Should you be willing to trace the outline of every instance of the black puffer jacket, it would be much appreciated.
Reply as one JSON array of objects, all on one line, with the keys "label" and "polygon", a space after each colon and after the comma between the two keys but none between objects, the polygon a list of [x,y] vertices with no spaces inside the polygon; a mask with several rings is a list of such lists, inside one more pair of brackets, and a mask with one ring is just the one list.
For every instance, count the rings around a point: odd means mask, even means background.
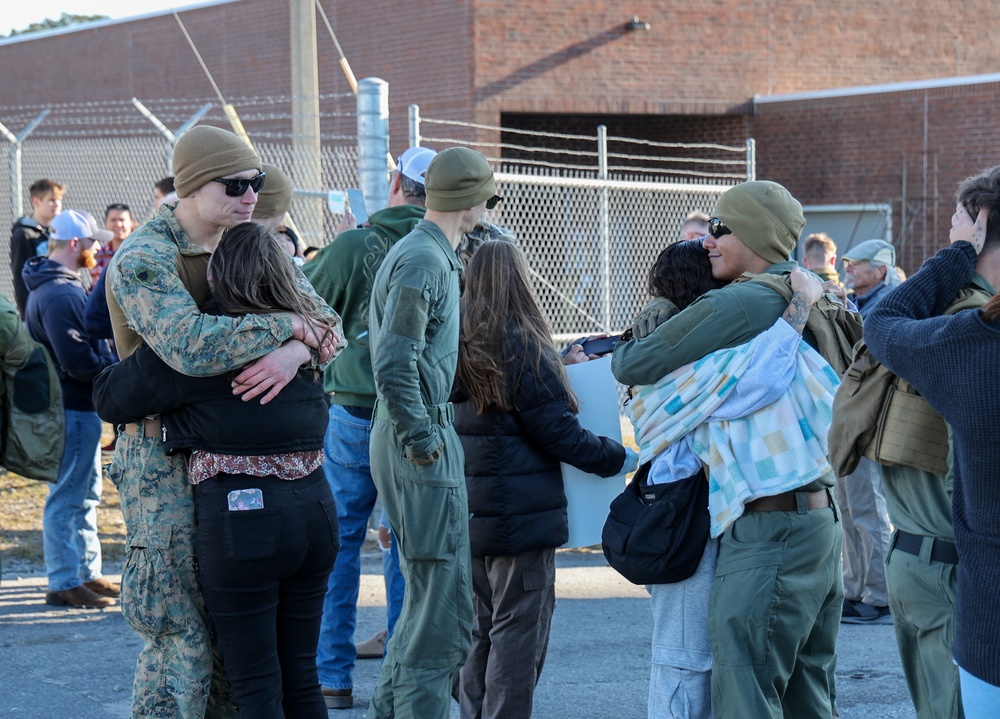
[{"label": "black puffer jacket", "polygon": [[471,548],[473,556],[502,556],[561,546],[568,540],[567,505],[559,463],[566,462],[584,471],[607,477],[620,472],[625,460],[625,451],[621,444],[583,429],[568,404],[568,398],[556,375],[544,365],[536,375],[523,340],[513,335],[509,339],[520,363],[511,374],[510,387],[518,411],[477,413],[475,406],[458,386],[455,392],[455,425],[465,451],[465,468],[469,499]]}]

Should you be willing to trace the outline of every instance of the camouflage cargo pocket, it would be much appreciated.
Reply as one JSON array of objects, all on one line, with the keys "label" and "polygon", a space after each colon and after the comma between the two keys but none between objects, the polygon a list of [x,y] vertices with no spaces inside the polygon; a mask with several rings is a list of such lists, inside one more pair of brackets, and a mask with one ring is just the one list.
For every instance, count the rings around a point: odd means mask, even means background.
[{"label": "camouflage cargo pocket", "polygon": [[181,631],[184,625],[186,613],[192,611],[191,600],[177,571],[168,565],[164,554],[169,550],[172,531],[172,525],[139,524],[126,545],[126,559],[122,574],[122,614],[129,625],[142,636],[156,636]]}]

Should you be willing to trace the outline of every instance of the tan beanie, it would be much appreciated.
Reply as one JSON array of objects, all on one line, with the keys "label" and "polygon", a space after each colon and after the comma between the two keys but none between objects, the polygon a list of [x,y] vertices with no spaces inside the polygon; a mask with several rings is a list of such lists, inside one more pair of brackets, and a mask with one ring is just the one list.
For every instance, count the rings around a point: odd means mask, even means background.
[{"label": "tan beanie", "polygon": [[428,210],[448,212],[468,209],[488,200],[496,194],[496,188],[492,170],[486,158],[479,152],[465,147],[454,147],[443,151],[435,156],[425,172],[426,206]]},{"label": "tan beanie", "polygon": [[251,147],[234,133],[211,126],[197,126],[184,133],[175,145],[173,159],[175,189],[178,197],[183,198],[214,179],[250,170],[260,170],[262,166],[260,159]]},{"label": "tan beanie", "polygon": [[789,260],[805,224],[801,205],[782,185],[768,181],[748,181],[728,190],[719,197],[714,212],[715,216],[754,253],[772,264]]},{"label": "tan beanie", "polygon": [[263,186],[258,195],[258,199],[253,214],[254,220],[264,220],[284,216],[288,211],[292,202],[293,187],[291,181],[283,171],[276,166],[268,164],[262,164],[262,170],[266,175]]}]

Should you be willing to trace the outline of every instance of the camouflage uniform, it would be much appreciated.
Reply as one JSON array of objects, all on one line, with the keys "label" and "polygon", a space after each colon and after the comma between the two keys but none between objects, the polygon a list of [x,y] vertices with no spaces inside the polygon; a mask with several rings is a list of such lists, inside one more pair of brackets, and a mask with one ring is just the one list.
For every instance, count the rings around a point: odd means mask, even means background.
[{"label": "camouflage uniform", "polygon": [[[127,531],[125,564],[122,577],[122,612],[128,622],[145,641],[137,663],[133,692],[132,717],[213,718],[235,716],[221,668],[214,659],[204,606],[197,583],[193,543],[194,511],[185,458],[165,455],[158,437],[120,435],[109,473],[119,492]],[[107,292],[116,344],[123,359],[144,341],[171,367],[192,377],[219,374],[267,354],[293,335],[288,316],[252,315],[231,318],[201,315],[196,306],[209,293],[206,272],[209,253],[189,239],[168,205],[117,250],[108,269]],[[314,295],[306,279],[298,272],[300,284]]]}]

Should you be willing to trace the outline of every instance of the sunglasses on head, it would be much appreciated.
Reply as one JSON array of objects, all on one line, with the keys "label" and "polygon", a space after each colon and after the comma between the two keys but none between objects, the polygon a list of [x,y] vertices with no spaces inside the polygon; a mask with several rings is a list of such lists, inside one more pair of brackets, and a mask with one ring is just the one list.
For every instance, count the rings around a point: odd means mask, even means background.
[{"label": "sunglasses on head", "polygon": [[107,206],[105,211],[106,215],[113,211],[126,212],[130,212],[130,208],[127,204],[121,203],[114,203]]},{"label": "sunglasses on head", "polygon": [[486,201],[486,209],[491,210],[495,208],[499,202],[501,202],[503,198],[498,195],[494,195]]},{"label": "sunglasses on head", "polygon": [[723,236],[731,234],[731,230],[717,217],[713,217],[708,220],[708,232],[715,240]]},{"label": "sunglasses on head", "polygon": [[266,173],[262,172],[255,177],[248,179],[234,178],[230,179],[220,178],[213,178],[213,182],[224,184],[226,188],[225,191],[227,196],[236,197],[240,197],[244,195],[249,187],[251,189],[258,194],[265,181]]}]

